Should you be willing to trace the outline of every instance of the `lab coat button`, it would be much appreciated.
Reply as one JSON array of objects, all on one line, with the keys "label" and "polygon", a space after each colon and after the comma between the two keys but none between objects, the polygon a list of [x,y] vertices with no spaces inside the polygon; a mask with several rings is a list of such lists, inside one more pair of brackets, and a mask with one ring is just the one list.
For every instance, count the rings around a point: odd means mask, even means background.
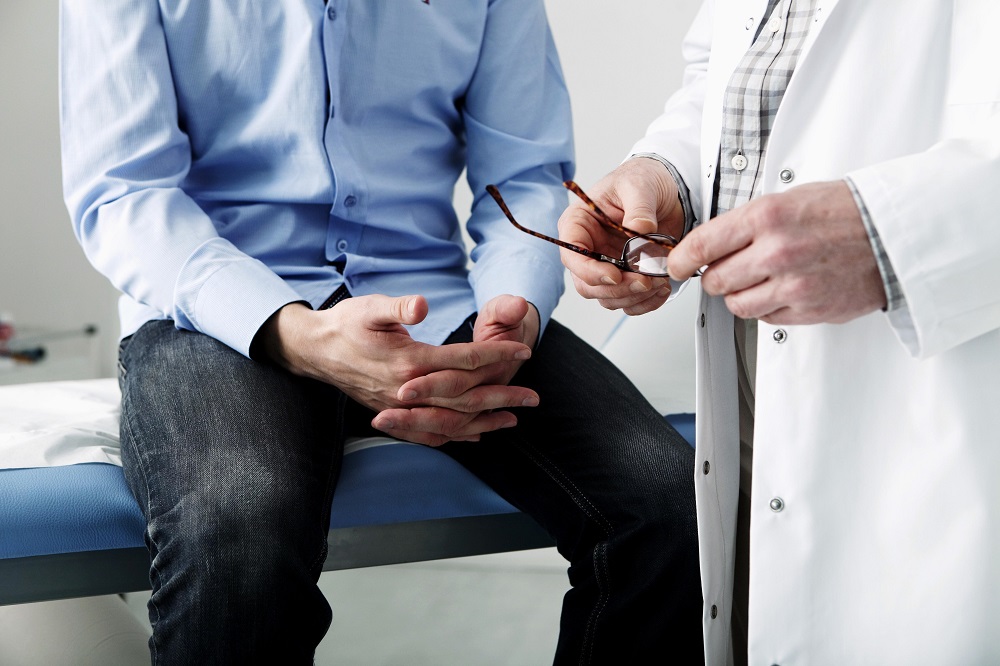
[{"label": "lab coat button", "polygon": [[787,339],[787,332],[783,329],[777,329],[773,334],[773,339],[776,343],[780,344],[784,343]]},{"label": "lab coat button", "polygon": [[754,19],[755,18],[751,17],[747,20],[745,27],[747,31],[751,30],[754,24]]},{"label": "lab coat button", "polygon": [[711,617],[712,619],[716,619],[718,615],[718,610],[716,605],[712,605],[711,610]]},{"label": "lab coat button", "polygon": [[771,510],[776,513],[780,512],[784,509],[784,504],[783,500],[779,497],[775,497],[770,501],[769,505]]},{"label": "lab coat button", "polygon": [[706,325],[706,316],[704,313],[700,313],[699,321],[700,327],[704,328]]},{"label": "lab coat button", "polygon": [[327,15],[330,21],[336,20],[337,16],[337,14],[336,10],[332,7],[328,7],[327,10]]},{"label": "lab coat button", "polygon": [[709,461],[705,461],[703,465],[703,473],[707,476],[710,472],[710,465]]},{"label": "lab coat button", "polygon": [[779,177],[782,183],[789,183],[794,180],[795,176],[794,172],[790,169],[786,169],[780,170]]}]

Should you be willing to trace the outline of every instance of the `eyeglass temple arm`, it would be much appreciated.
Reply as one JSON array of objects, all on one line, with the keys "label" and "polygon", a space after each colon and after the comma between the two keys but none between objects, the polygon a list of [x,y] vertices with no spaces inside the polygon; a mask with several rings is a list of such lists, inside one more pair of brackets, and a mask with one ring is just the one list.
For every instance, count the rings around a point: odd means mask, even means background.
[{"label": "eyeglass temple arm", "polygon": [[614,258],[546,235],[523,226],[516,221],[496,187],[492,184],[485,187],[488,193],[492,196],[507,218],[516,228],[528,234],[555,244],[566,249],[590,258],[611,263],[621,270],[631,270],[625,262],[618,258]]}]

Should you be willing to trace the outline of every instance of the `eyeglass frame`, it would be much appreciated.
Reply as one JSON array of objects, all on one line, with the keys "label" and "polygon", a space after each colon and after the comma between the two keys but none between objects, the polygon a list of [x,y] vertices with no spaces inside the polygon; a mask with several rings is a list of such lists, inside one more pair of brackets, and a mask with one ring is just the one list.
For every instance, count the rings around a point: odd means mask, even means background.
[{"label": "eyeglass frame", "polygon": [[528,228],[518,223],[509,209],[496,186],[492,184],[487,185],[486,189],[512,224],[521,231],[592,259],[612,264],[622,271],[635,273],[651,277],[668,277],[667,273],[652,273],[633,269],[625,260],[632,240],[642,239],[670,250],[677,246],[678,240],[669,234],[643,234],[627,228],[615,222],[572,180],[566,180],[563,185],[581,199],[593,213],[600,224],[626,235],[628,239],[623,248],[622,257],[618,259],[546,235]]}]

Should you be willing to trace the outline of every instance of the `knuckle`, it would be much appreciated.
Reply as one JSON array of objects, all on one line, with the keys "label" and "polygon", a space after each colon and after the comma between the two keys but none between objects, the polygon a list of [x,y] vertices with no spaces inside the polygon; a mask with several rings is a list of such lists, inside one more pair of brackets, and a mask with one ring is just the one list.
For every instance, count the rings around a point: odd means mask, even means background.
[{"label": "knuckle", "polygon": [[717,275],[717,271],[709,269],[711,270],[706,271],[701,280],[701,285],[703,290],[710,295],[714,296],[723,294],[723,280]]},{"label": "knuckle", "polygon": [[614,310],[619,309],[616,304],[617,302],[613,300],[605,299],[599,299],[598,302],[605,309],[613,311]]},{"label": "knuckle", "polygon": [[727,307],[733,315],[742,319],[747,319],[752,317],[752,313],[748,303],[743,299],[732,296],[726,296],[725,301]]},{"label": "knuckle", "polygon": [[688,236],[687,241],[688,252],[693,262],[700,265],[706,263],[710,249],[709,244],[705,237],[705,234],[695,234],[693,233]]},{"label": "knuckle", "polygon": [[422,374],[420,370],[416,364],[408,359],[397,359],[392,365],[392,371],[395,376],[402,379],[401,384],[418,377]]},{"label": "knuckle", "polygon": [[465,389],[464,381],[463,383],[460,376],[456,376],[449,379],[444,386],[444,393],[448,396],[456,396],[461,395]]},{"label": "knuckle", "polygon": [[760,198],[753,212],[752,221],[758,226],[764,228],[772,228],[781,219],[782,213],[782,201],[780,196],[772,195],[768,195]]},{"label": "knuckle", "polygon": [[799,276],[787,280],[785,301],[789,303],[809,303],[809,295],[812,293],[812,280],[805,276]]},{"label": "knuckle", "polygon": [[461,411],[469,413],[477,413],[483,410],[485,406],[482,398],[478,395],[473,393],[465,395],[458,405]]},{"label": "knuckle", "polygon": [[785,242],[776,244],[769,249],[764,260],[777,271],[785,271],[794,264],[795,258],[799,255],[800,250],[794,242]]},{"label": "knuckle", "polygon": [[482,354],[475,348],[471,346],[467,353],[466,360],[467,367],[470,369],[477,369],[482,363]]}]

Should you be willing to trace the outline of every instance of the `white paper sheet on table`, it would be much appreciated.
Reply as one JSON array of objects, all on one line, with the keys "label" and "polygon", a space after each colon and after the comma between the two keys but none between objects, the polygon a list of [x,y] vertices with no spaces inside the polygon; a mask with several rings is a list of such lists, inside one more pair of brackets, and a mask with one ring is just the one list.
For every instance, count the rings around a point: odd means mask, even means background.
[{"label": "white paper sheet on table", "polygon": [[0,469],[43,467],[97,462],[121,465],[119,438],[120,394],[116,378],[107,378],[4,386],[0,387]]},{"label": "white paper sheet on table", "polygon": [[[119,435],[120,393],[116,378],[81,380],[0,386],[0,469],[47,467],[87,463],[108,463],[121,466]],[[348,438],[345,447],[345,455],[371,447],[400,443],[395,438],[377,437]]]}]

